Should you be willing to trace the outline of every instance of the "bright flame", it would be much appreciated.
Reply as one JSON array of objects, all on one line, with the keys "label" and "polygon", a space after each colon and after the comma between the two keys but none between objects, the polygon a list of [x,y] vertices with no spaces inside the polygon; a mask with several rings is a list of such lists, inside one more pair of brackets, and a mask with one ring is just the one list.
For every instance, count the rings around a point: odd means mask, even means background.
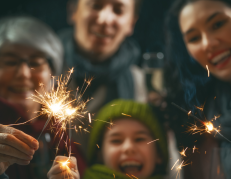
[{"label": "bright flame", "polygon": [[207,122],[206,124],[205,122],[206,131],[209,133],[214,130],[214,127],[212,123],[211,122]]}]

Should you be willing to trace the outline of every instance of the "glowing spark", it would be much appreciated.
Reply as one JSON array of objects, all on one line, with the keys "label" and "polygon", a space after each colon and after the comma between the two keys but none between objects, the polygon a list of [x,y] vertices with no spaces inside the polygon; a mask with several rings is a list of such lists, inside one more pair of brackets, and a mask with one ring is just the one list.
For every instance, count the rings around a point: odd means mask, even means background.
[{"label": "glowing spark", "polygon": [[206,155],[206,150],[205,153]]},{"label": "glowing spark", "polygon": [[98,144],[95,145],[99,148],[100,148]]},{"label": "glowing spark", "polygon": [[90,113],[88,113],[89,119],[89,123],[91,123],[91,117]]},{"label": "glowing spark", "polygon": [[194,153],[196,149],[199,149],[195,147],[197,146],[194,146],[193,150],[193,154]]},{"label": "glowing spark", "polygon": [[113,173],[114,178],[115,178],[115,174]]},{"label": "glowing spark", "polygon": [[179,158],[174,164],[172,168],[171,167],[171,171],[179,161]]},{"label": "glowing spark", "polygon": [[64,169],[66,169],[66,173],[64,175],[64,179],[66,175],[68,178],[71,177],[72,177],[71,170],[68,165],[70,163],[69,158],[65,161],[63,162],[57,162],[60,163],[60,167]]},{"label": "glowing spark", "polygon": [[204,106],[198,107],[199,106],[195,106],[196,108],[202,111],[204,110]]},{"label": "glowing spark", "polygon": [[189,115],[193,112],[191,111],[189,111],[188,114]]},{"label": "glowing spark", "polygon": [[75,142],[74,141],[75,144],[80,145],[82,144]]},{"label": "glowing spark", "polygon": [[180,153],[181,155],[186,157],[186,154],[185,153],[188,148],[187,146],[186,148],[181,151]]},{"label": "glowing spark", "polygon": [[124,113],[120,113],[125,116],[132,117],[132,116]]},{"label": "glowing spark", "polygon": [[136,176],[132,175],[131,176],[133,177],[137,179],[138,179]]},{"label": "glowing spark", "polygon": [[153,142],[160,140],[158,139],[151,141],[146,144],[149,144]]},{"label": "glowing spark", "polygon": [[211,122],[206,122],[208,123],[205,123],[206,130],[209,134],[210,133],[214,130],[216,130]]},{"label": "glowing spark", "polygon": [[208,72],[208,78],[210,76],[210,72],[207,64],[206,67],[206,68]]},{"label": "glowing spark", "polygon": [[134,179],[128,174],[126,174],[129,178]]}]

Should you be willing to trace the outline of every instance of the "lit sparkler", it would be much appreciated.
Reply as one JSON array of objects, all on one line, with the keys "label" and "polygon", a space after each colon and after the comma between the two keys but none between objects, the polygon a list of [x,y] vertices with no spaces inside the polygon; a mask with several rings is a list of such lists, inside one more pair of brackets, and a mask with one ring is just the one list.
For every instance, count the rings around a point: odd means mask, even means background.
[{"label": "lit sparkler", "polygon": [[67,178],[71,178],[72,177],[71,170],[68,165],[70,162],[70,158],[69,158],[65,161],[61,161],[63,162],[59,161],[57,162],[60,163],[60,167],[66,170],[66,172],[64,173],[64,177],[65,179],[67,175]]},{"label": "lit sparkler", "polygon": [[220,133],[220,129],[214,127],[214,126],[211,121],[205,122],[200,119],[179,106],[174,103],[171,104],[174,105],[174,106],[188,114],[188,115],[192,117],[198,121],[203,125],[199,126],[196,126],[198,125],[194,124],[191,126],[189,126],[188,131],[189,132],[193,134],[199,133],[201,134],[205,132],[210,133],[210,134],[215,131],[215,133],[219,134],[222,137],[226,140],[231,143],[231,141],[224,136]]},{"label": "lit sparkler", "polygon": [[[36,91],[37,95],[33,95],[29,98],[36,102],[42,105],[41,111],[38,111],[39,115],[46,115],[49,117],[48,118],[39,137],[40,137],[42,133],[49,123],[51,122],[53,128],[57,129],[56,134],[55,136],[59,135],[60,139],[58,145],[66,132],[67,128],[69,131],[69,155],[71,155],[71,132],[72,126],[71,124],[72,120],[76,119],[82,122],[80,119],[84,117],[87,112],[86,109],[86,105],[89,100],[85,101],[82,100],[82,95],[85,91],[88,86],[89,86],[92,79],[88,80],[89,81],[85,80],[86,86],[83,93],[79,92],[80,94],[77,98],[77,94],[76,92],[76,96],[73,100],[71,97],[72,97],[70,93],[67,88],[69,83],[70,83],[72,72],[73,74],[74,69],[73,68],[69,71],[69,75],[65,77],[59,77],[57,81],[57,86],[56,90],[54,86],[55,82],[53,77],[53,85],[51,91],[52,92],[46,92],[43,87],[43,94]],[[78,93],[78,88],[77,91]]]}]

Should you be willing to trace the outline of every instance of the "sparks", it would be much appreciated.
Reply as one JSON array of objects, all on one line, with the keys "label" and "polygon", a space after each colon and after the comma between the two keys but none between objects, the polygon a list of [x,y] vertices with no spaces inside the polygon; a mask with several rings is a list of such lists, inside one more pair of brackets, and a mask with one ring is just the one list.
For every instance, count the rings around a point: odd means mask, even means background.
[{"label": "sparks", "polygon": [[146,144],[149,144],[153,142],[160,140],[158,139],[151,141]]},{"label": "sparks", "polygon": [[210,72],[207,64],[206,67],[206,68],[208,72],[208,78],[210,76]]},{"label": "sparks", "polygon": [[189,111],[188,114],[189,115],[193,112],[191,111]]},{"label": "sparks", "polygon": [[90,124],[91,122],[91,115],[92,114],[88,113],[89,121]]},{"label": "sparks", "polygon": [[120,113],[123,115],[128,117],[132,117],[132,116],[124,113]]},{"label": "sparks", "polygon": [[[42,93],[36,91],[37,95],[31,95],[30,99],[42,105],[41,111],[38,112],[39,116],[42,115],[47,115],[48,118],[39,137],[40,137],[42,133],[49,123],[50,123],[53,129],[56,129],[55,137],[59,135],[58,147],[60,142],[64,136],[64,134],[67,134],[67,128],[69,131],[69,137],[67,136],[69,143],[69,156],[71,153],[71,129],[73,129],[77,132],[76,126],[72,127],[72,120],[78,120],[82,123],[81,119],[84,118],[87,113],[86,109],[86,105],[90,100],[82,101],[82,95],[83,95],[82,91],[77,91],[75,97],[71,96],[71,91],[68,90],[68,85],[70,82],[72,73],[74,72],[74,68],[72,68],[67,76],[63,77],[62,74],[57,80],[57,88],[54,87],[55,81],[55,77],[53,77],[53,82],[52,87],[50,92],[46,92],[42,83],[40,85],[42,89]],[[83,90],[85,91],[88,86],[89,86],[92,79],[86,81],[86,86]]]},{"label": "sparks", "polygon": [[186,148],[181,151],[180,154],[185,157],[186,157],[186,154],[185,153],[188,148],[187,146]]},{"label": "sparks", "polygon": [[71,178],[72,177],[71,170],[68,165],[70,163],[69,159],[70,159],[69,157],[66,161],[58,162],[59,164],[60,162],[60,167],[67,170],[66,171],[64,174],[64,179],[66,175],[68,177],[66,178]]},{"label": "sparks", "polygon": [[100,148],[98,144],[95,145],[99,148]]}]

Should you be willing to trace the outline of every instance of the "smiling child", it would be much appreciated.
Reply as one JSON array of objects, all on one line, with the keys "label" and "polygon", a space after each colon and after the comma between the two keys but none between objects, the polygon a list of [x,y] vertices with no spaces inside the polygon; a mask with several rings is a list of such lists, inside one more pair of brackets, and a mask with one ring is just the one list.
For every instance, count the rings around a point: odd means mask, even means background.
[{"label": "smiling child", "polygon": [[[90,136],[90,141],[88,151],[88,156],[90,167],[85,173],[84,177],[85,179],[110,178],[116,177],[117,178],[129,178],[129,176],[134,176],[140,179],[145,178],[161,179],[165,173],[168,157],[166,136],[157,118],[153,115],[151,110],[148,105],[135,102],[131,100],[122,100],[115,100],[103,107],[100,111],[96,119],[99,119],[93,124]],[[52,178],[52,168],[49,175]]]}]

